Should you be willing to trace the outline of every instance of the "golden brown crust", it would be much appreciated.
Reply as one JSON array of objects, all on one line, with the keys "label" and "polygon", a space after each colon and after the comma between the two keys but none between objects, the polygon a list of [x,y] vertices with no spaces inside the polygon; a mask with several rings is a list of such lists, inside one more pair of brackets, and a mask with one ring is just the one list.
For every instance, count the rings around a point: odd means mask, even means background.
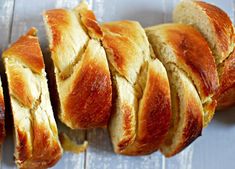
[{"label": "golden brown crust", "polygon": [[[105,52],[99,41],[103,35],[102,31],[97,22],[94,14],[88,7],[86,3],[82,2],[73,10],[57,9],[46,11],[44,17],[49,37],[50,43],[51,53],[53,61],[56,66],[55,71],[56,80],[60,103],[60,109],[59,116],[62,122],[63,122],[68,126],[72,128],[88,128],[105,127],[110,116],[112,96],[111,78]],[[70,69],[70,73],[64,78],[61,76],[60,71],[64,71],[68,68]],[[65,60],[66,64],[63,64]]]},{"label": "golden brown crust", "polygon": [[28,80],[23,70],[18,68],[19,67],[10,66],[12,67],[8,69],[8,77],[9,85],[8,85],[14,96],[15,97],[20,101],[23,105],[31,108],[33,106],[35,99],[32,92],[31,92]]},{"label": "golden brown crust", "polygon": [[8,57],[9,58],[14,58],[19,60],[29,67],[30,68],[37,73],[41,73],[41,70],[45,68],[42,54],[37,37],[35,37],[36,32],[37,32],[35,28],[31,28],[27,34],[23,36],[19,37],[21,38],[16,41],[18,42],[13,43],[10,48],[5,51],[4,50],[3,56],[4,58]]},{"label": "golden brown crust", "polygon": [[52,33],[52,44],[50,44],[50,50],[53,52],[57,51],[56,50],[56,49],[62,41],[61,28],[64,27],[64,29],[68,29],[67,27],[71,26],[70,25],[71,20],[69,18],[69,13],[64,9],[52,9],[54,10],[49,10],[45,12],[45,15],[47,19],[47,24],[50,25]]},{"label": "golden brown crust", "polygon": [[33,127],[34,138],[33,147],[33,154],[31,158],[28,163],[28,167],[24,167],[27,168],[48,168],[53,166],[58,162],[62,155],[62,152],[60,144],[58,144],[57,140],[51,138],[51,135],[47,127],[46,129],[42,124],[35,124]]},{"label": "golden brown crust", "polygon": [[17,145],[16,146],[16,150],[18,154],[17,156],[20,157],[16,159],[16,163],[19,165],[20,165],[25,161],[31,157],[31,149],[32,151],[30,141],[25,132],[26,131],[22,131],[18,128],[15,128],[16,139],[19,141]]},{"label": "golden brown crust", "polygon": [[[76,72],[76,76],[71,87],[71,91],[68,95],[65,101],[64,105],[66,112],[63,118],[64,121],[70,121],[72,128],[86,128],[105,127],[108,121],[110,115],[111,107],[112,91],[110,75],[109,71],[107,68],[107,62],[101,57],[99,53],[94,53],[92,48],[88,46],[83,57],[82,64],[79,71]],[[95,59],[90,57],[90,56],[94,57],[95,55],[98,57]],[[100,61],[97,61],[99,57]]]},{"label": "golden brown crust", "polygon": [[[159,61],[152,61],[150,55],[150,47],[143,29],[137,22],[131,21],[116,21],[114,22],[106,23],[101,26],[104,33],[103,44],[106,50],[114,79],[115,87],[117,91],[117,96],[115,99],[115,106],[109,127],[111,138],[116,153],[127,155],[142,155],[149,154],[157,150],[164,139],[168,130],[171,116],[170,93],[168,80],[166,72],[163,66]],[[126,92],[120,92],[119,90],[124,91]]]},{"label": "golden brown crust", "polygon": [[[126,37],[112,36],[114,35],[109,34],[105,34],[103,38],[103,45],[105,46],[107,54],[108,53],[110,53],[109,57],[108,57],[111,63],[118,73],[120,73],[120,74],[128,79],[131,75],[129,73],[130,67],[132,67],[136,65],[132,64],[135,60],[138,52],[137,46],[133,43]],[[127,55],[128,53],[128,57],[122,57],[126,55]],[[128,49],[128,51],[126,50],[124,49]]]},{"label": "golden brown crust", "polygon": [[140,70],[141,64],[143,60],[147,60],[150,56],[149,51],[149,44],[147,38],[143,29],[138,22],[123,20],[125,21],[119,21],[106,23],[102,25],[102,29],[104,33],[104,38],[103,36],[102,42],[106,50],[108,57],[109,62],[111,65],[120,75],[125,77],[129,82],[133,83],[137,77],[137,75]]},{"label": "golden brown crust", "polygon": [[217,99],[218,105],[219,106],[215,109],[219,109],[217,110],[228,108],[235,105],[235,85],[233,85],[222,93],[221,92]]},{"label": "golden brown crust", "polygon": [[66,78],[70,76],[71,70],[74,65],[80,58],[83,50],[84,50],[89,39],[85,31],[80,22],[80,16],[77,16],[75,12],[71,10],[61,9],[52,9],[54,10],[49,10],[44,13],[44,20],[46,24],[46,28],[48,35],[51,54],[52,59],[56,69],[62,78]]},{"label": "golden brown crust", "polygon": [[133,140],[135,137],[135,133],[133,131],[133,126],[130,124],[132,124],[133,114],[133,106],[132,108],[129,104],[125,104],[125,103],[121,106],[120,110],[121,109],[124,115],[123,114],[124,119],[124,123],[122,124],[124,129],[124,135],[120,142],[119,142],[117,146],[119,148],[116,151],[116,153],[120,153],[127,147],[132,143],[133,143],[134,140]]},{"label": "golden brown crust", "polygon": [[200,1],[196,1],[193,3],[195,3],[202,8],[202,9],[208,16],[208,17],[213,25],[215,33],[216,33],[217,37],[217,42],[219,46],[219,50],[221,51],[221,62],[229,56],[231,43],[233,42],[233,36],[234,32],[233,25],[229,17],[224,11],[217,7],[211,4],[204,2]]},{"label": "golden brown crust", "polygon": [[[209,96],[213,96],[219,85],[218,78],[215,61],[212,54],[210,49],[206,41],[199,32],[194,29],[193,27],[181,24],[166,24],[155,28],[158,35],[163,37],[165,42],[167,42],[174,51],[177,57],[175,62],[178,66],[182,68],[193,78],[202,100]],[[151,29],[149,32],[150,40],[151,43]],[[154,43],[153,46],[154,49]]]},{"label": "golden brown crust", "polygon": [[[148,45],[147,38],[144,31],[141,27],[141,26],[138,22],[126,20],[121,20],[123,21],[117,21],[106,23],[105,22],[102,26],[102,30],[105,32],[111,32],[111,33],[126,37],[135,43],[141,48],[143,48],[147,43]],[[144,44],[145,42],[146,44]]]},{"label": "golden brown crust", "polygon": [[165,70],[159,61],[155,61],[149,65],[149,70],[148,77],[144,91],[144,93],[140,103],[138,114],[138,123],[137,121],[138,126],[135,141],[125,150],[121,153],[128,155],[144,155],[149,154],[159,149],[160,145],[164,140],[170,126],[171,114],[171,106],[170,89],[168,80],[167,75]]},{"label": "golden brown crust", "polygon": [[[231,106],[235,104],[235,65],[235,49],[231,54],[228,59],[226,59],[224,63],[219,66],[220,80],[220,86],[216,94],[215,99],[217,99],[218,103],[218,109],[219,109]],[[220,67],[221,65],[221,69]]]},{"label": "golden brown crust", "polygon": [[[59,142],[57,129],[49,97],[46,75],[44,68],[43,58],[38,39],[36,35],[36,29],[32,28],[27,34],[23,36],[10,47],[4,54],[4,60],[8,82],[10,98],[15,130],[15,153],[16,163],[19,168],[26,169],[31,168],[31,169],[52,167],[62,156],[62,149]],[[34,62],[29,66],[31,57],[28,62],[27,58],[31,56],[37,61],[43,63],[41,68],[36,71],[34,66]],[[29,49],[24,45],[28,44],[30,53],[23,51]]]},{"label": "golden brown crust", "polygon": [[99,39],[102,38],[103,34],[103,33],[100,26],[99,25],[93,12],[94,11],[92,11],[88,9],[88,5],[84,2],[82,1],[80,5],[76,8],[75,7],[75,12],[76,10],[79,16],[80,14],[81,20],[84,25],[88,30],[88,32],[90,36],[91,37],[95,39]]}]

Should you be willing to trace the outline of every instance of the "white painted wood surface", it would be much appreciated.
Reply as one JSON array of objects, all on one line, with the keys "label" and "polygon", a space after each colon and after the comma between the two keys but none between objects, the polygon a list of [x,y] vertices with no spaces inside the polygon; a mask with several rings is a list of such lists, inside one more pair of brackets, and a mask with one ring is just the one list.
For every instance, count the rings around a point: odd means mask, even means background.
[{"label": "white painted wood surface", "polygon": [[[235,142],[235,109],[231,109],[226,111],[217,113],[212,123],[205,130],[202,136],[183,152],[172,158],[167,159],[158,152],[148,156],[136,157],[129,157],[114,154],[110,142],[106,129],[98,129],[90,130],[86,132],[82,131],[72,131],[59,124],[59,128],[75,138],[78,143],[88,138],[89,146],[87,151],[79,155],[65,153],[60,162],[53,168],[56,169],[222,169],[235,169],[235,164],[234,160],[235,148],[233,145]],[[14,41],[27,31],[31,26],[37,27],[39,30],[40,43],[47,59],[47,42],[41,14],[44,10],[63,7],[71,8],[77,5],[79,0],[6,0],[0,0],[0,52],[10,43]],[[88,0],[90,7],[94,10],[99,21],[104,22],[115,20],[128,19],[138,20],[144,27],[165,22],[170,22],[172,10],[179,0],[92,0]],[[12,137],[8,136],[3,148],[3,158],[1,166],[4,169],[16,168],[13,161],[13,144]],[[234,22],[234,10],[235,2],[232,0],[206,0],[209,2],[216,4],[227,12]]]}]

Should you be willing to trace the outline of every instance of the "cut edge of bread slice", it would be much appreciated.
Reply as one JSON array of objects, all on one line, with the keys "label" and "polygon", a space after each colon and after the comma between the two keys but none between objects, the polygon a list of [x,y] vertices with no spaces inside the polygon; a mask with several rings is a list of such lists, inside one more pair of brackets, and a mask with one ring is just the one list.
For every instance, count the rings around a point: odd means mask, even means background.
[{"label": "cut edge of bread slice", "polygon": [[[216,67],[213,56],[211,55],[210,50],[207,43],[197,30],[190,26],[183,24],[164,24],[151,27],[145,29],[149,40],[151,44],[156,55],[164,65],[170,63],[174,63],[179,68],[185,72],[187,76],[193,83],[200,97],[204,110],[204,128],[208,125],[212,118],[213,117],[216,105],[216,101],[212,98],[218,88],[218,79]],[[199,43],[200,39],[206,47],[206,51],[200,51],[208,54],[203,57],[209,61],[207,61],[207,66],[203,66],[205,60],[201,59],[194,63],[193,62],[192,58],[186,58],[191,56],[188,50],[187,52],[189,43]],[[201,37],[195,37],[197,41],[192,37],[188,36],[195,36],[198,35]],[[182,31],[186,32],[188,28],[188,32],[184,34]],[[190,35],[189,32],[193,32],[193,35]],[[194,54],[194,58],[198,55]],[[206,88],[211,89],[206,91]],[[204,76],[205,71],[207,75]],[[200,46],[202,44],[196,44]],[[210,56],[211,60],[208,60],[209,58]],[[206,79],[207,76],[210,79]],[[209,71],[209,66],[210,68],[210,74]],[[184,54],[188,52],[189,54]]]},{"label": "cut edge of bread slice", "polygon": [[138,82],[135,87],[136,91],[141,90],[140,98],[138,100],[138,104],[137,117],[136,135],[135,139],[132,144],[131,144],[122,152],[126,155],[144,155],[152,153],[159,149],[166,136],[170,126],[171,116],[171,107],[170,88],[166,71],[164,67],[160,61],[156,59],[148,62],[143,66],[141,71],[139,75]]},{"label": "cut edge of bread slice", "polygon": [[183,0],[178,4],[174,10],[173,15],[173,21],[192,25],[200,31],[207,40],[212,51],[214,55],[217,65],[223,62],[229,55],[233,51],[234,45],[233,37],[234,31],[232,23],[228,15],[223,11],[217,7],[211,4],[205,2],[199,1]]},{"label": "cut edge of bread slice", "polygon": [[[61,157],[63,152],[58,137],[58,132],[51,105],[49,95],[43,58],[38,40],[36,36],[36,28],[31,28],[27,34],[22,36],[6,50],[3,54],[4,63],[6,70],[9,92],[14,124],[15,146],[15,153],[16,163],[19,168],[45,168],[52,167]],[[51,159],[47,159],[49,155]]]},{"label": "cut edge of bread slice", "polygon": [[[117,153],[125,155],[146,155],[158,150],[161,143],[164,139],[168,130],[171,116],[170,103],[170,93],[168,80],[165,69],[159,60],[152,60],[155,58],[154,53],[151,53],[151,49],[144,31],[140,24],[138,22],[128,21],[116,21],[103,24],[102,29],[104,33],[103,43],[108,57],[109,63],[113,78],[114,103],[113,112],[109,124],[109,131],[114,150]],[[163,124],[160,119],[165,119]]]},{"label": "cut edge of bread slice", "polygon": [[[106,54],[100,42],[100,38],[102,38],[102,32],[92,11],[88,9],[87,5],[83,0],[77,7],[72,10],[60,9],[55,9],[44,12],[44,21],[50,45],[51,54],[55,67],[55,72],[56,82],[59,99],[59,116],[62,122],[73,129],[80,128],[87,129],[85,128],[106,127],[110,114],[112,94],[111,79]],[[70,49],[66,47],[70,45]],[[93,47],[95,50],[91,51]],[[83,97],[81,94],[82,91]]]},{"label": "cut edge of bread slice", "polygon": [[167,64],[166,67],[167,67],[168,75],[170,83],[172,104],[172,117],[171,126],[167,136],[164,142],[161,146],[161,151],[166,157],[170,157],[178,153],[188,146],[192,142],[199,136],[200,136],[202,131],[203,125],[203,109],[200,98],[192,82],[183,71],[179,69],[176,65],[172,64]]}]

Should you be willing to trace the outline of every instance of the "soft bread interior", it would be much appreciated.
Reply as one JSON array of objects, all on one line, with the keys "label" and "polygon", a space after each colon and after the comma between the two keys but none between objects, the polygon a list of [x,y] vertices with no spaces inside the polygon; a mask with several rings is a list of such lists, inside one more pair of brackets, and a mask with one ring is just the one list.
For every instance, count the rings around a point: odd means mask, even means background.
[{"label": "soft bread interior", "polygon": [[134,141],[135,136],[136,122],[136,112],[138,108],[138,101],[136,95],[136,93],[132,85],[124,78],[117,74],[118,75],[113,75],[113,84],[116,90],[116,94],[117,96],[114,107],[113,113],[110,120],[109,125],[109,130],[111,139],[114,147],[114,151],[118,153],[119,153],[123,150],[130,144]]},{"label": "soft bread interior", "polygon": [[[193,26],[199,30],[207,40],[211,49],[213,53],[217,64],[222,63],[225,58],[232,52],[234,46],[231,40],[229,43],[229,46],[228,51],[225,52],[221,51],[221,46],[219,42],[218,44],[218,37],[215,31],[216,28],[213,26],[213,22],[206,13],[205,10],[200,7],[196,2],[189,0],[183,0],[178,4],[174,10],[173,15],[173,21],[176,22],[182,23],[189,24]],[[216,11],[215,10],[214,15],[218,15],[217,13],[215,13],[220,11]],[[220,19],[219,16],[218,17],[217,19]],[[228,28],[223,28],[226,29]]]},{"label": "soft bread interior", "polygon": [[[164,155],[168,157],[173,155],[177,153],[190,144],[195,139],[201,134],[203,117],[203,110],[201,102],[197,92],[192,82],[183,71],[182,71],[173,64],[168,64],[167,67],[170,84],[171,91],[172,107],[172,119],[170,129],[164,142],[161,147],[161,151]],[[189,125],[189,121],[196,121],[193,124]]]}]

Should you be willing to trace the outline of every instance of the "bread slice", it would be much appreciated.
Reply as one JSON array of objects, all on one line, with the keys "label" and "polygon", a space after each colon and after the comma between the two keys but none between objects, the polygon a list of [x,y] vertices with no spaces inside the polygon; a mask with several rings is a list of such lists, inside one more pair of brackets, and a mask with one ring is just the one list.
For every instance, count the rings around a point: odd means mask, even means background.
[{"label": "bread slice", "polygon": [[217,109],[220,109],[225,108],[231,106],[235,104],[235,49],[231,54],[223,63],[219,65],[218,69],[220,80],[220,86],[217,92],[215,97],[218,103]]},{"label": "bread slice", "polygon": [[199,1],[183,0],[178,4],[174,10],[173,15],[173,21],[181,23],[189,24],[193,26],[199,30],[208,41],[211,49],[215,58],[217,64],[222,63],[229,55],[233,51],[234,45],[233,37],[234,33],[233,25],[228,15],[224,11],[213,5],[205,2]]},{"label": "bread slice", "polygon": [[6,50],[3,54],[4,63],[6,70],[12,112],[14,124],[15,144],[15,157],[16,163],[19,168],[45,168],[52,167],[61,157],[63,152],[59,141],[57,128],[50,101],[43,58],[38,39],[36,36],[37,32],[35,28],[31,28],[26,35],[21,37]]},{"label": "bread slice", "polygon": [[170,157],[180,152],[192,142],[199,136],[200,136],[202,131],[203,125],[203,109],[200,98],[192,82],[183,71],[178,68],[175,64],[169,63],[167,66],[168,76],[170,80],[172,105],[172,109],[173,117],[171,122],[171,126],[167,136],[164,142],[161,146],[161,151],[166,157]]},{"label": "bread slice", "polygon": [[146,29],[146,33],[155,53],[163,63],[165,65],[169,63],[173,63],[179,68],[186,72],[187,76],[191,79],[195,86],[199,95],[204,108],[204,127],[208,124],[213,116],[216,104],[213,97],[219,85],[218,78],[215,61],[213,57],[210,49],[206,41],[198,31],[192,27],[182,24],[164,24],[162,25],[154,26]]},{"label": "bread slice", "polygon": [[3,144],[6,134],[5,129],[5,105],[3,91],[2,86],[2,82],[0,77],[0,144]]},{"label": "bread slice", "polygon": [[130,155],[142,155],[151,153],[157,150],[164,139],[170,126],[171,110],[169,84],[165,68],[158,60],[153,60],[153,56],[150,52],[150,46],[144,31],[138,22],[130,21],[117,21],[103,24],[102,29],[104,33],[103,42],[108,58],[113,78],[114,98],[114,106],[109,125],[109,130],[115,153]]},{"label": "bread slice", "polygon": [[81,128],[86,129],[86,128],[105,127],[110,116],[112,93],[111,79],[107,60],[105,52],[100,42],[100,38],[102,37],[102,31],[97,23],[93,12],[89,10],[87,5],[84,1],[79,6],[72,10],[62,9],[57,9],[49,10],[44,13],[44,19],[49,41],[50,50],[52,59],[55,66],[54,70],[56,79],[57,90],[59,97],[59,117],[63,123],[73,129]]}]

